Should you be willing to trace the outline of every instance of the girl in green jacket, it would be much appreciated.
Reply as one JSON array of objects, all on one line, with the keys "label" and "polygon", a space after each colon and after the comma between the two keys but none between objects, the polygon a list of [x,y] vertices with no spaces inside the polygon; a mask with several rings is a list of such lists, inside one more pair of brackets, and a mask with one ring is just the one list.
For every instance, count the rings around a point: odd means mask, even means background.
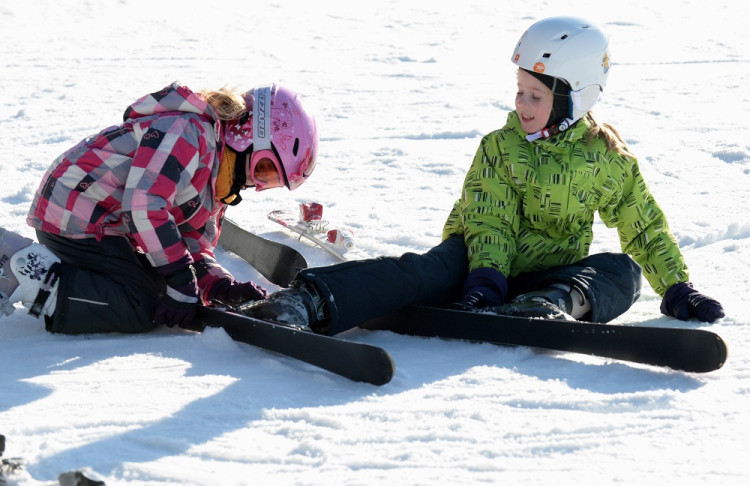
[{"label": "girl in green jacket", "polygon": [[[368,319],[413,303],[448,305],[464,309],[491,308],[497,313],[546,317],[570,317],[605,323],[626,311],[639,296],[642,274],[662,299],[661,312],[685,321],[692,317],[711,323],[724,315],[721,304],[694,289],[677,242],[669,230],[665,216],[648,189],[635,160],[614,128],[597,122],[590,112],[606,84],[610,68],[608,38],[598,27],[580,18],[556,17],[536,22],[522,35],[510,59],[518,66],[515,111],[509,114],[506,126],[483,137],[460,196],[444,227],[444,242],[425,254],[347,263],[302,271],[293,286],[247,311],[253,315],[308,326],[319,332],[338,333]],[[617,228],[623,253],[589,254],[595,212],[608,227]]]}]

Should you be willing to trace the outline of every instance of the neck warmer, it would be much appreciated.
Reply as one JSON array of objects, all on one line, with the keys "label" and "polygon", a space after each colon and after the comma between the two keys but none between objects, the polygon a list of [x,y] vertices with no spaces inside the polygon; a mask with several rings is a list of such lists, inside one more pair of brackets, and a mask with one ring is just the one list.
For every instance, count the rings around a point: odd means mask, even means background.
[{"label": "neck warmer", "polygon": [[[237,205],[242,199],[239,192],[244,185],[245,179],[241,177],[244,175],[244,168],[241,164],[237,164],[237,153],[226,147],[222,154],[222,158],[220,164],[215,187],[217,199],[223,203],[229,205]],[[236,173],[239,169],[240,174]]]}]

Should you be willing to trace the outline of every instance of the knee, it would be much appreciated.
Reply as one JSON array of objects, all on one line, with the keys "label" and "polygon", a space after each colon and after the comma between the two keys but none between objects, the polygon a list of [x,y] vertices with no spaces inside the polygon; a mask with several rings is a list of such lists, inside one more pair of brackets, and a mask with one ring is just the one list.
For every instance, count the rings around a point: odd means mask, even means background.
[{"label": "knee", "polygon": [[623,284],[631,286],[632,293],[636,295],[639,294],[641,288],[642,270],[639,264],[632,259],[629,254],[621,253],[608,253],[607,256],[609,260],[606,267],[611,274],[616,275]]},{"label": "knee", "polygon": [[461,275],[465,276],[468,271],[468,263],[467,248],[462,235],[456,235],[447,239],[422,256],[433,265],[441,265],[449,274]]},{"label": "knee", "polygon": [[639,278],[641,276],[642,270],[639,264],[629,255],[625,253],[609,253],[608,255],[611,261],[610,265],[614,268],[623,273],[628,273]]},{"label": "knee", "polygon": [[621,275],[625,274],[629,274],[639,278],[641,274],[641,267],[633,260],[631,256],[625,253],[601,253],[589,256],[581,262],[599,271],[608,270]]}]

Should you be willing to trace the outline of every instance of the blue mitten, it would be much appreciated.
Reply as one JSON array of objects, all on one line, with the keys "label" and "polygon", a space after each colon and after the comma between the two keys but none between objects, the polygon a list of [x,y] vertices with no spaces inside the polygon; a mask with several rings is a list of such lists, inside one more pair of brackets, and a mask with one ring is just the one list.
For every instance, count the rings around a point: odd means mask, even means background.
[{"label": "blue mitten", "polygon": [[694,289],[693,284],[689,282],[675,284],[668,289],[663,298],[660,309],[663,314],[674,317],[680,320],[687,320],[693,316],[701,321],[712,323],[725,315],[722,305],[716,300],[701,293]]}]

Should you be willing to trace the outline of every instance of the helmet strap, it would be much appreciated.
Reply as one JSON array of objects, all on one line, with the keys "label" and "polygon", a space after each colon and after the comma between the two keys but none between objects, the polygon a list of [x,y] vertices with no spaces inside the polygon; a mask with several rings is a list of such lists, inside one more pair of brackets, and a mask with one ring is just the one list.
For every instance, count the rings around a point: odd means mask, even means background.
[{"label": "helmet strap", "polygon": [[573,120],[572,118],[566,118],[556,124],[554,124],[533,134],[526,135],[526,139],[531,142],[535,140],[548,138],[563,132],[572,126],[577,120]]}]

